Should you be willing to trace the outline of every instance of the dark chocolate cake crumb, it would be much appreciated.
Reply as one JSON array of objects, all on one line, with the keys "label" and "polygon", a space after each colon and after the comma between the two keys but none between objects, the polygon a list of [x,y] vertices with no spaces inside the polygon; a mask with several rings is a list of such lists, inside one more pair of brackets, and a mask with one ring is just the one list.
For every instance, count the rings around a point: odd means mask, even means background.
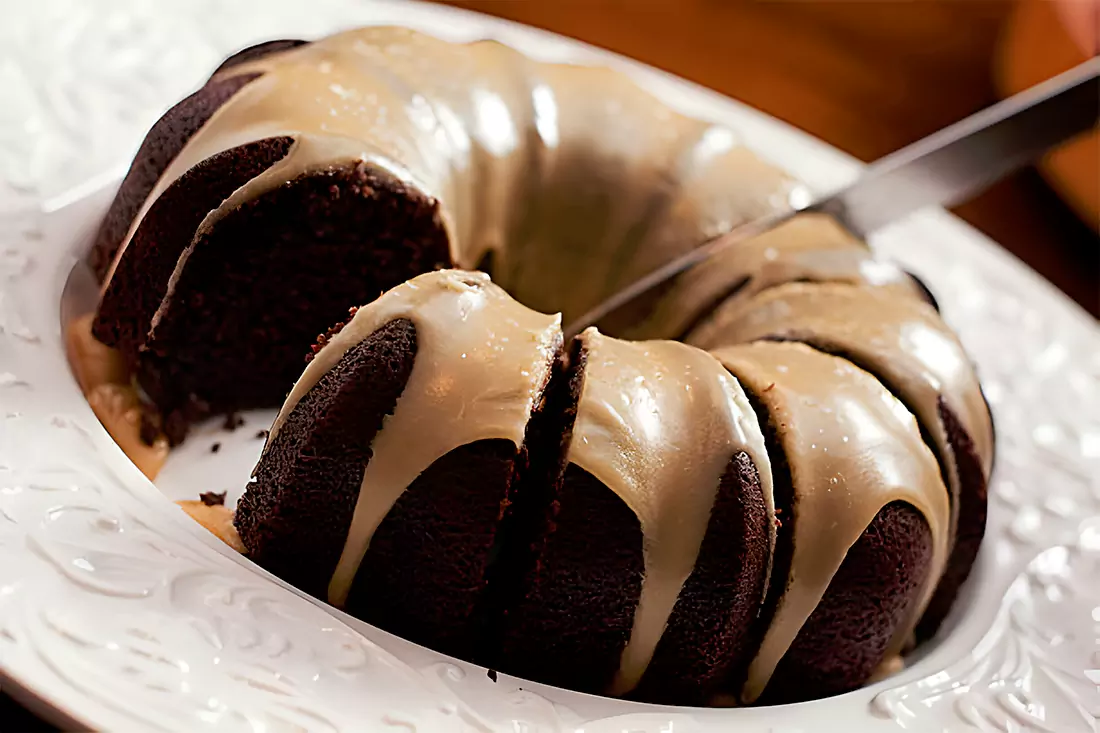
[{"label": "dark chocolate cake crumb", "polygon": [[204,492],[200,493],[199,498],[202,503],[207,506],[224,506],[228,492],[224,491],[222,492]]},{"label": "dark chocolate cake crumb", "polygon": [[490,669],[487,672],[487,677],[496,684],[498,677],[496,670]]},{"label": "dark chocolate cake crumb", "polygon": [[357,306],[349,308],[347,319],[336,324],[328,329],[325,333],[318,336],[315,343],[310,346],[310,351],[305,358],[306,364],[310,363],[319,351],[328,344],[331,339],[340,332],[355,315],[359,309]]},{"label": "dark chocolate cake crumb", "polygon": [[221,442],[214,442],[210,447],[210,453],[219,453],[221,446]]},{"label": "dark chocolate cake crumb", "polygon": [[236,413],[231,412],[226,415],[223,425],[223,429],[232,432],[245,424],[245,420]]},{"label": "dark chocolate cake crumb", "polygon": [[256,433],[255,438],[258,439],[267,439],[269,432],[267,429],[261,429]]}]

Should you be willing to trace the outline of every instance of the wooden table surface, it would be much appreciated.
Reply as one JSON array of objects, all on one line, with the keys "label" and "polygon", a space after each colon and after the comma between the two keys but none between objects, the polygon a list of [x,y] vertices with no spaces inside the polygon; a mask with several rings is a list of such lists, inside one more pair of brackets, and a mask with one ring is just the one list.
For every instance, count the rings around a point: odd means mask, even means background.
[{"label": "wooden table surface", "polygon": [[[861,159],[870,161],[994,102],[992,67],[999,35],[1013,5],[1010,0],[923,0],[919,2],[836,2],[832,0],[749,2],[718,0],[455,0],[451,4],[534,25],[622,53],[712,88],[787,121]],[[1094,230],[1082,223],[1045,184],[1036,172],[1031,169],[1006,180],[956,212],[1035,268],[1093,313],[1100,313],[1100,243]],[[0,732],[51,730],[0,694]]]}]

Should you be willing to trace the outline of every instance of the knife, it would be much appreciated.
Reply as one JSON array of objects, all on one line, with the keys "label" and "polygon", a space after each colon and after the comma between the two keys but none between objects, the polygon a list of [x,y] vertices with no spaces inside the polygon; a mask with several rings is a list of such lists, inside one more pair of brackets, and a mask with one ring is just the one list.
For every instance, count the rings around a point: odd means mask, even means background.
[{"label": "knife", "polygon": [[1093,127],[1100,118],[1100,58],[1093,58],[1051,79],[993,105],[870,164],[853,184],[802,206],[769,214],[738,226],[653,271],[599,304],[567,327],[566,336],[571,337],[681,273],[748,238],[755,237],[804,212],[827,213],[860,238],[919,209],[932,205],[949,206],[967,200],[1010,172],[1035,159],[1044,152]]}]

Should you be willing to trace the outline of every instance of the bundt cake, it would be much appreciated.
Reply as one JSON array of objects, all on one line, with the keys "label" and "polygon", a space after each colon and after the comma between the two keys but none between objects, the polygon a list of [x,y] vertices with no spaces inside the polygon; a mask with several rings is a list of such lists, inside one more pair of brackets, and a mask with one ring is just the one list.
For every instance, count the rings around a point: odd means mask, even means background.
[{"label": "bundt cake", "polygon": [[935,632],[971,568],[983,533],[993,427],[972,366],[924,286],[823,215],[802,215],[683,274],[658,293],[565,343],[560,325],[650,270],[745,220],[791,206],[799,185],[740,146],[729,130],[680,115],[608,69],[541,63],[493,41],[455,45],[403,28],[367,28],[311,42],[276,40],[229,58],[202,88],[167,112],[144,141],[95,239],[90,262],[103,284],[98,308],[72,340],[75,354],[97,354],[96,366],[76,366],[86,393],[107,387],[125,397],[125,419],[96,410],[121,445],[177,443],[193,421],[210,414],[283,404],[230,528],[224,507],[188,507],[274,574],[374,625],[429,647],[527,678],[588,692],[678,704],[789,702],[850,691],[893,663],[910,644]]}]

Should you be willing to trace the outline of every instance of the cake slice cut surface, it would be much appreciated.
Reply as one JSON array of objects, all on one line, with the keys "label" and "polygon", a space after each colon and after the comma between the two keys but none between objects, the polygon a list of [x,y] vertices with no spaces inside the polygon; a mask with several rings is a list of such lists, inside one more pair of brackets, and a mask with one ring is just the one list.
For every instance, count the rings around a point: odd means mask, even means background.
[{"label": "cake slice cut surface", "polygon": [[[237,525],[253,559],[279,574],[305,548],[294,538],[311,535],[327,549],[309,567],[292,566],[295,583],[364,619],[422,619],[424,623],[408,623],[411,638],[470,654],[474,607],[478,604],[496,533],[518,462],[523,462],[526,429],[546,387],[561,345],[560,318],[538,314],[514,302],[483,274],[443,271],[420,276],[364,307],[320,348],[297,383],[272,427],[264,453],[238,512]],[[425,603],[437,603],[456,611],[442,627]],[[316,512],[300,511],[309,491],[316,491]],[[416,568],[416,572],[389,574],[379,572],[388,563],[395,568]],[[424,540],[436,534],[438,543]]]}]

